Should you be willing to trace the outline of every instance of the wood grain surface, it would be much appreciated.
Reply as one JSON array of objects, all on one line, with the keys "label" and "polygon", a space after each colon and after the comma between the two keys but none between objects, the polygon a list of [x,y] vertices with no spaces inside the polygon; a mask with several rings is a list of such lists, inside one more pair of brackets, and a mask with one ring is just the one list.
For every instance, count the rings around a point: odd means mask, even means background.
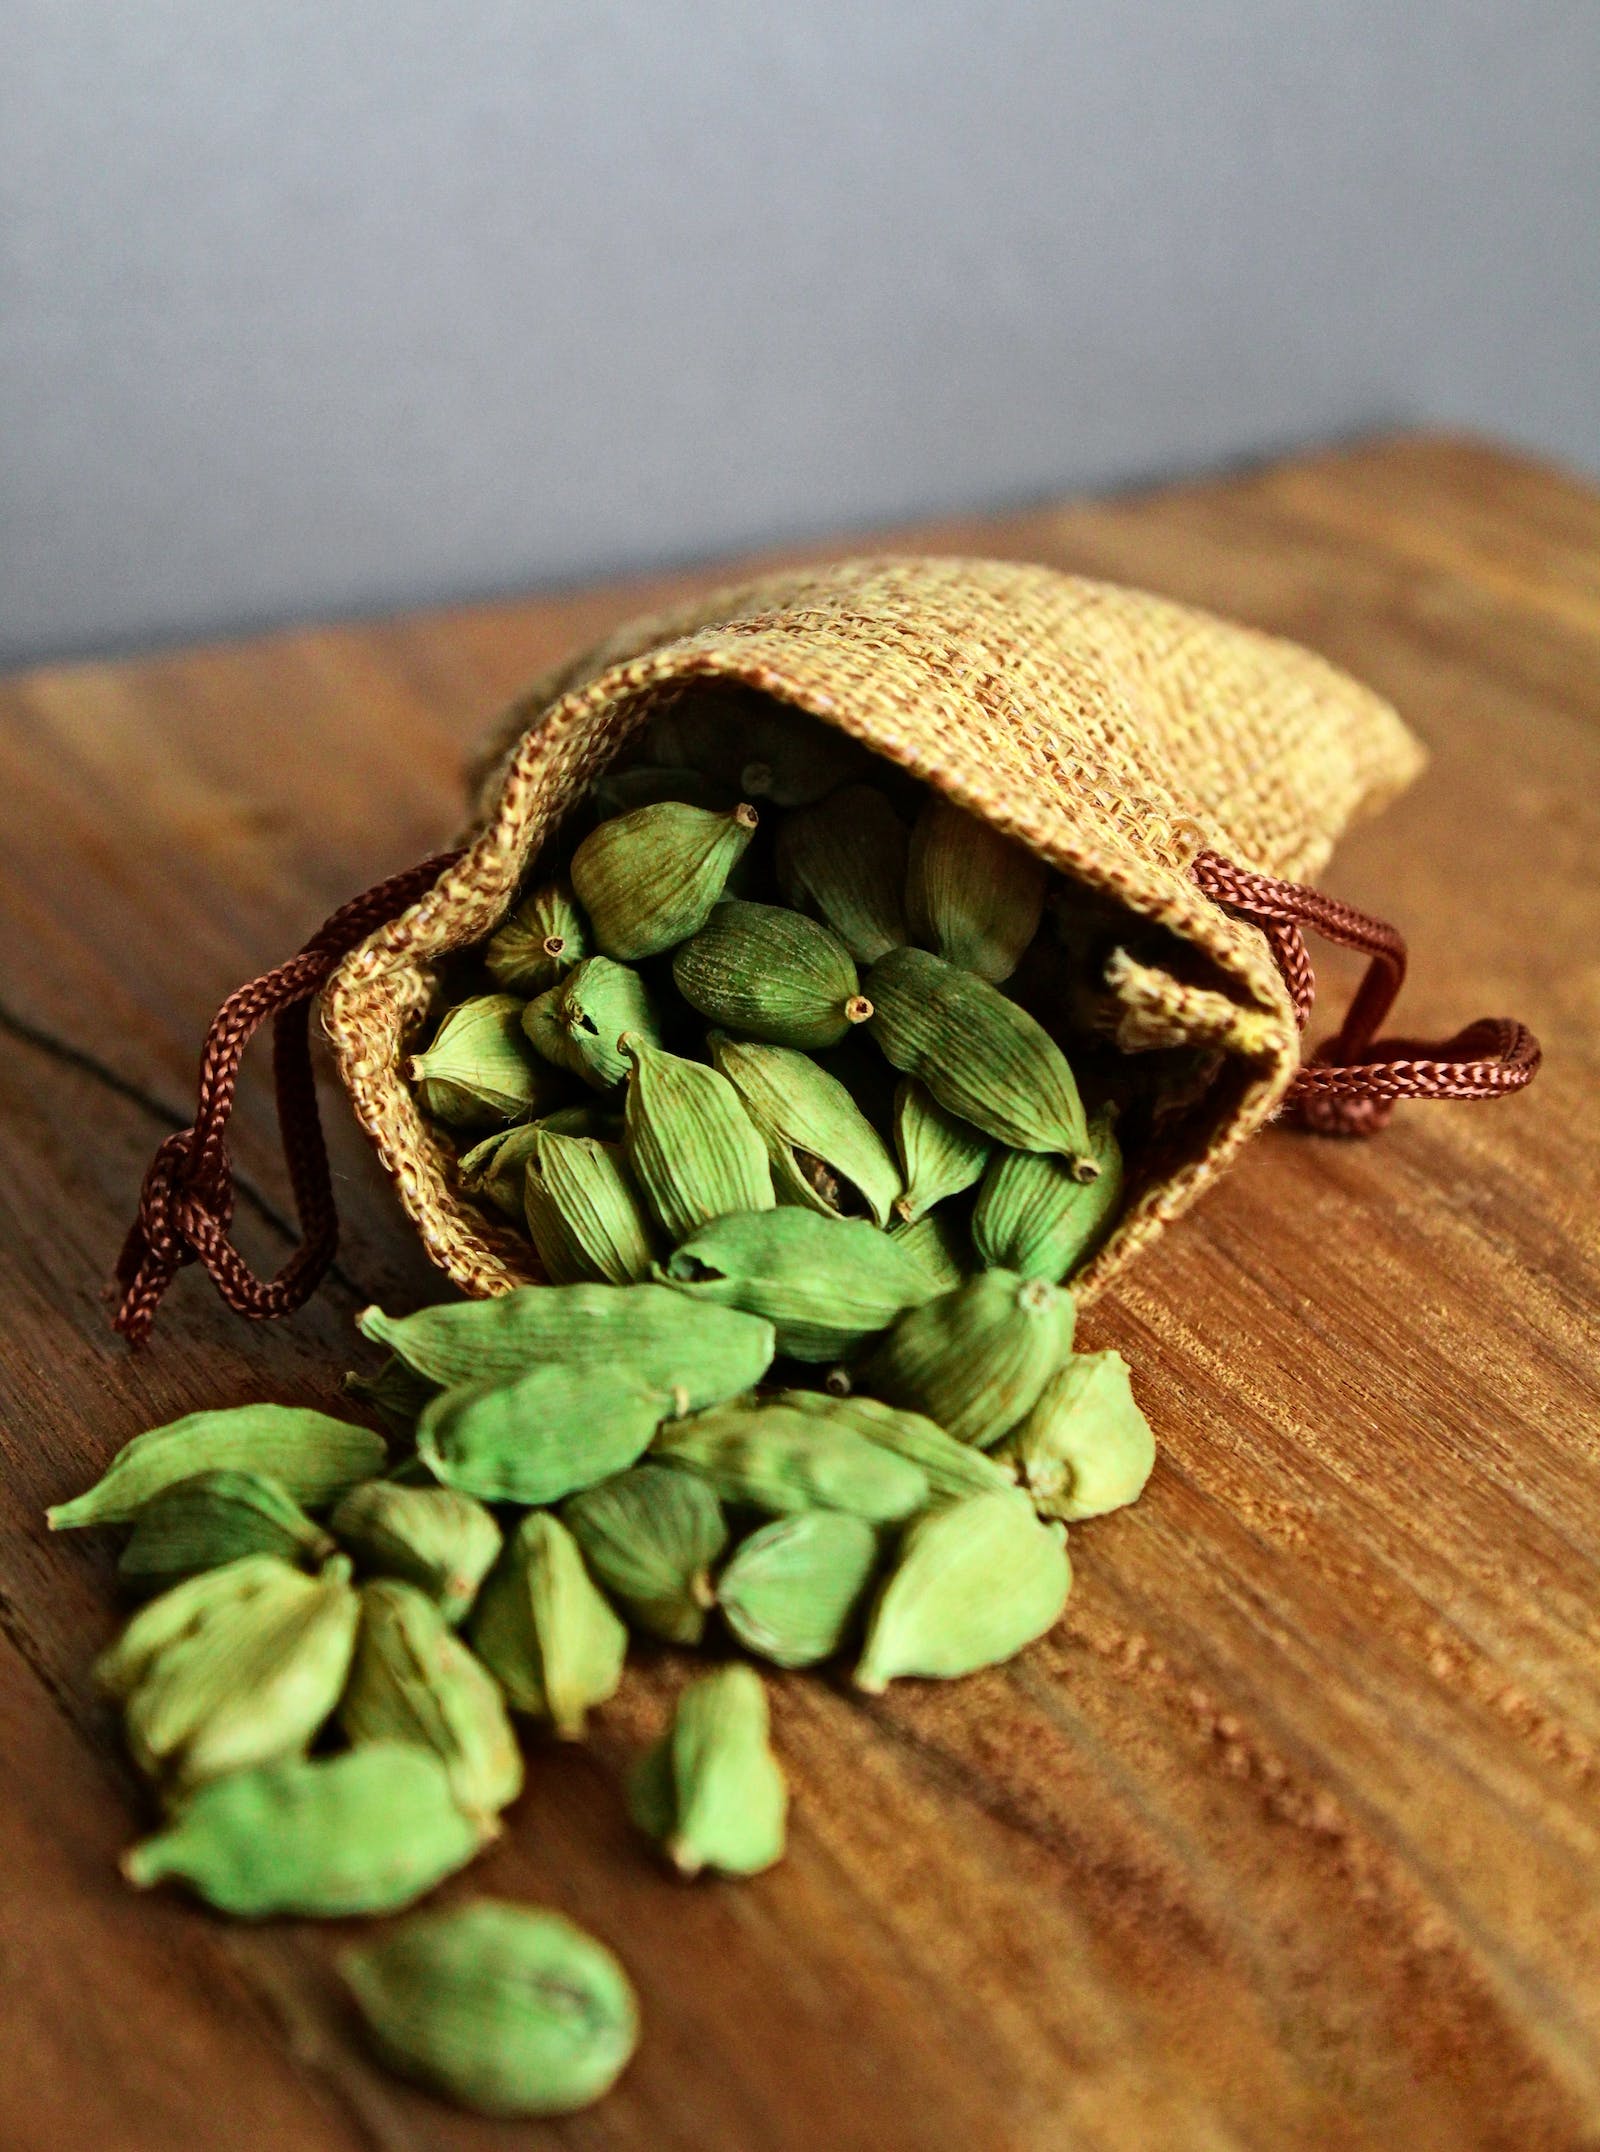
[{"label": "wood grain surface", "polygon": [[[561,1907],[618,1947],[639,1986],[647,2031],[620,2089],[588,2115],[535,2128],[473,2123],[396,2084],[363,2059],[330,1969],[338,1930],[228,1926],[170,1893],[129,1893],[114,1861],[148,1814],[87,1669],[115,1621],[111,1548],[89,1534],[50,1539],[39,1516],[148,1423],[248,1396],[332,1403],[359,1305],[440,1297],[371,1159],[331,1102],[345,1232],[340,1271],[304,1315],[268,1330],[229,1317],[196,1271],[179,1279],[148,1353],[133,1359],[107,1332],[100,1289],[153,1144],[187,1117],[199,1035],[224,991],[294,948],[336,902],[454,834],[462,757],[501,701],[548,661],[685,579],[32,674],[0,687],[0,1244],[0,2144],[17,2152],[560,2145],[618,2152],[1179,2152],[1360,2146],[1568,2151],[1600,2144],[1600,1350],[1596,1326],[1600,1103],[1600,494],[1480,443],[1426,436],[1381,442],[1198,486],[895,535],[898,543],[1027,557],[1143,585],[1302,639],[1392,696],[1435,754],[1415,792],[1341,848],[1327,886],[1405,925],[1414,951],[1403,1028],[1441,1034],[1482,1013],[1520,1014],[1544,1037],[1547,1067],[1531,1092],[1497,1105],[1412,1105],[1370,1146],[1270,1133],[1086,1325],[1132,1361],[1163,1453],[1139,1507],[1073,1532],[1078,1585],[1060,1631],[1008,1669],[866,1702],[812,1675],[773,1681],[776,1734],[796,1791],[791,1855],[756,1883],[684,1886],[661,1874],[624,1824],[617,1773],[659,1722],[680,1670],[647,1654],[586,1750],[538,1748],[505,1838],[464,1884]],[[269,1266],[285,1253],[284,1188],[259,1067],[236,1118],[242,1232]]]}]

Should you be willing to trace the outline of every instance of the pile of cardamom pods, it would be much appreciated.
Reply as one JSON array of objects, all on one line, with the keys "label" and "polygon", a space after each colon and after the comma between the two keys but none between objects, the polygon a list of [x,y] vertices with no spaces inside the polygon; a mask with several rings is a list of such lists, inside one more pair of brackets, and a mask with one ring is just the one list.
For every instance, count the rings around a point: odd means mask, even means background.
[{"label": "pile of cardamom pods", "polygon": [[[585,827],[451,983],[450,1002],[409,1070],[422,1108],[452,1139],[463,1190],[526,1230],[550,1285],[360,1322],[388,1359],[346,1385],[394,1439],[320,1412],[269,1404],[196,1414],[133,1440],[92,1490],[50,1512],[51,1527],[126,1526],[119,1575],[145,1602],[97,1668],[167,1818],[123,1863],[138,1886],[172,1876],[235,1916],[382,1914],[410,1904],[474,1857],[524,1783],[513,1713],[572,1740],[620,1685],[630,1635],[717,1654],[627,1782],[630,1814],[680,1874],[754,1875],[783,1853],[787,1799],[754,1660],[800,1669],[847,1657],[857,1688],[962,1675],[1012,1656],[1057,1621],[1071,1586],[1065,1527],[1135,1499],[1155,1452],[1118,1353],[1074,1353],[1070,1278],[1115,1223],[1124,1183],[1116,1119],[1136,1091],[1093,1022],[1095,912],[1018,846],[825,732],[775,710],[734,731],[687,703],[655,720],[651,762],[600,780]],[[634,2051],[639,2014],[611,1953],[553,1913],[481,1901],[419,1917],[341,1961],[378,2052],[434,2091],[495,2115],[569,2111],[603,2094]],[[1029,963],[1082,1033],[1078,1062],[1005,985]]]}]

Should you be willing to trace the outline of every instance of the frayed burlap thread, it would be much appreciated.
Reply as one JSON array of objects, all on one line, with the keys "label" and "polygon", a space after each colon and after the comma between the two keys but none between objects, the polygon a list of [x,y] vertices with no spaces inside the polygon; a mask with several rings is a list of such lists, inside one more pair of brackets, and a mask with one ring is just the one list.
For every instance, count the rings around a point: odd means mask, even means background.
[{"label": "frayed burlap thread", "polygon": [[1112,985],[1126,1000],[1130,1043],[1194,1044],[1210,1076],[1204,1095],[1176,1122],[1118,1229],[1074,1288],[1090,1299],[1205,1189],[1281,1102],[1300,1061],[1295,1011],[1266,937],[1202,894],[1188,870],[1204,850],[1266,875],[1301,880],[1318,874],[1346,823],[1392,798],[1422,767],[1421,749],[1386,702],[1307,650],[1148,595],[1025,565],[975,559],[863,559],[761,578],[627,627],[534,685],[495,733],[466,847],[422,899],[376,930],[341,965],[322,995],[322,1020],[356,1112],[380,1153],[433,1261],[467,1294],[490,1295],[539,1279],[531,1248],[460,1193],[451,1148],[424,1123],[400,1071],[430,1005],[441,960],[487,937],[508,909],[529,866],[596,774],[625,749],[663,702],[700,683],[722,682],[773,697],[841,730],[1022,842],[1051,865],[1136,916],[1169,929],[1204,960],[1209,984],[1196,988],[1129,969]]}]

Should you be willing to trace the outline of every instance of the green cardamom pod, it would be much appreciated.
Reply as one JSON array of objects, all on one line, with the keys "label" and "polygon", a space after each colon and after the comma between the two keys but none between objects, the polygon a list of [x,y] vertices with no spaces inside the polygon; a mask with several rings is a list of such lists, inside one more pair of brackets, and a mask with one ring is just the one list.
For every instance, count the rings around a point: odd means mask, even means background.
[{"label": "green cardamom pod", "polygon": [[889,1236],[924,1267],[936,1292],[948,1291],[960,1284],[978,1267],[967,1225],[961,1214],[947,1204],[908,1222],[892,1226]]},{"label": "green cardamom pod", "polygon": [[679,1398],[642,1381],[625,1363],[607,1368],[549,1361],[516,1378],[463,1385],[445,1391],[425,1409],[418,1427],[418,1453],[441,1483],[486,1500],[534,1505],[554,1502],[634,1464]]},{"label": "green cardamom pod", "polygon": [[172,1484],[208,1470],[227,1468],[254,1471],[273,1479],[294,1499],[311,1510],[335,1501],[347,1488],[384,1470],[387,1447],[375,1432],[309,1409],[267,1404],[195,1413],[137,1436],[124,1447],[102,1478],[85,1493],[46,1512],[50,1530],[130,1522],[151,1497]]},{"label": "green cardamom pod", "polygon": [[675,801],[726,814],[738,803],[737,785],[692,768],[638,764],[606,771],[595,780],[590,790],[600,814],[609,818],[664,801]]},{"label": "green cardamom pod", "polygon": [[673,960],[673,978],[681,995],[693,1008],[720,1026],[775,1044],[806,1048],[835,1045],[852,1027],[872,1017],[872,1004],[861,994],[855,963],[845,945],[822,924],[784,908],[728,898],[715,909],[705,927],[678,948]]},{"label": "green cardamom pod", "polygon": [[362,1586],[360,1625],[348,1682],[339,1706],[338,1723],[350,1743],[397,1742],[426,1749],[443,1765],[457,1804],[468,1814],[494,1815],[515,1800],[523,1785],[523,1764],[517,1740],[498,1685],[480,1660],[453,1634],[436,1605],[406,1583],[383,1579]]},{"label": "green cardamom pod", "polygon": [[561,983],[529,1003],[523,1013],[523,1030],[542,1059],[576,1075],[602,1093],[616,1089],[625,1078],[629,1063],[617,1045],[623,1033],[635,1032],[652,1044],[660,1044],[659,1020],[650,992],[637,972],[600,954],[579,964]]},{"label": "green cardamom pod", "polygon": [[665,1425],[655,1441],[652,1457],[700,1475],[725,1502],[779,1515],[817,1508],[837,1509],[873,1522],[897,1522],[926,1505],[930,1492],[927,1476],[918,1465],[847,1427],[777,1404],[730,1404]]},{"label": "green cardamom pod", "polygon": [[637,1825],[660,1842],[678,1872],[691,1877],[707,1869],[743,1877],[771,1867],[784,1852],[788,1789],[770,1745],[768,1705],[760,1677],[749,1667],[732,1663],[689,1683],[680,1697],[670,1731],[636,1766],[629,1785],[630,1806]]},{"label": "green cardamom pod", "polygon": [[1133,1396],[1128,1367],[1119,1352],[1112,1350],[1072,1356],[1046,1385],[1032,1409],[994,1452],[996,1459],[1014,1469],[1040,1513],[1069,1522],[1100,1516],[1137,1499],[1147,1482],[1155,1460],[1155,1440],[1149,1424]]},{"label": "green cardamom pod", "polygon": [[515,906],[486,944],[484,958],[487,970],[503,991],[526,998],[547,990],[594,951],[589,929],[568,885],[558,879],[536,888]]},{"label": "green cardamom pod", "polygon": [[629,1165],[654,1214],[673,1246],[713,1219],[734,1212],[753,1212],[774,1207],[773,1179],[763,1140],[741,1103],[737,1088],[715,1069],[630,1039],[632,1061],[626,1102],[625,1145]]},{"label": "green cardamom pod", "polygon": [[1081,1180],[1093,1180],[1100,1169],[1091,1155],[1087,1122],[1073,1072],[1058,1046],[1034,1019],[985,980],[920,949],[899,949],[879,961],[865,981],[873,1006],[872,1034],[894,1067],[921,1080],[945,1109],[1015,1149],[1062,1153]]},{"label": "green cardamom pod", "polygon": [[270,1554],[296,1566],[312,1570],[336,1551],[335,1543],[274,1480],[256,1473],[224,1468],[199,1474],[160,1490],[140,1510],[117,1566],[122,1582],[143,1594],[163,1591],[190,1576],[253,1554]]},{"label": "green cardamom pod", "polygon": [[287,1566],[277,1557],[263,1554],[243,1557],[215,1569],[199,1572],[147,1603],[95,1663],[95,1682],[105,1694],[121,1702],[129,1698],[163,1653],[227,1611],[279,1595]]},{"label": "green cardamom pod", "polygon": [[934,1287],[923,1264],[869,1222],[828,1217],[801,1208],[781,1208],[719,1219],[687,1239],[657,1272],[660,1277],[687,1295],[759,1315],[774,1324],[779,1352],[807,1361],[832,1361],[847,1355],[909,1308],[931,1297]]},{"label": "green cardamom pod", "polygon": [[609,1700],[621,1682],[628,1633],[590,1577],[576,1539],[557,1518],[542,1509],[526,1516],[482,1590],[471,1623],[471,1643],[501,1684],[513,1708],[549,1721],[560,1739],[581,1739],[587,1711]]},{"label": "green cardamom pod", "polygon": [[728,1533],[717,1496],[706,1482],[687,1473],[647,1462],[576,1494],[562,1506],[562,1519],[576,1539],[595,1579],[638,1627],[667,1642],[693,1646],[702,1640],[708,1608],[715,1602],[709,1573],[727,1543]]},{"label": "green cardamom pod", "polygon": [[1063,1526],[1040,1524],[1026,1500],[1015,1491],[978,1495],[931,1510],[908,1526],[896,1560],[872,1610],[855,1684],[869,1694],[881,1694],[890,1681],[907,1675],[952,1679],[1010,1658],[1053,1626],[1065,1606],[1072,1582]]},{"label": "green cardamom pod", "polygon": [[655,1257],[650,1220],[628,1174],[622,1148],[586,1138],[541,1134],[526,1165],[524,1195],[527,1225],[542,1266],[553,1285],[595,1281],[621,1286],[648,1278]]},{"label": "green cardamom pod", "polygon": [[365,1571],[401,1580],[421,1592],[453,1626],[464,1618],[501,1549],[501,1530],[491,1513],[470,1495],[450,1487],[398,1485],[391,1481],[371,1481],[345,1495],[330,1516],[330,1529]]},{"label": "green cardamom pod", "polygon": [[393,2070],[461,2106],[497,2118],[567,2114],[592,2104],[613,2086],[638,2045],[639,2016],[633,1990],[615,1957],[592,1937],[557,1913],[486,1900],[424,1914],[345,1953],[338,1963],[378,2054]]},{"label": "green cardamom pod", "polygon": [[409,1446],[414,1440],[417,1419],[438,1386],[413,1372],[397,1355],[391,1354],[376,1372],[347,1371],[342,1382],[346,1394],[368,1408],[397,1438]]},{"label": "green cardamom pod", "polygon": [[842,1083],[800,1050],[735,1038],[718,1030],[707,1038],[714,1066],[733,1086],[765,1146],[780,1200],[835,1216],[869,1216],[875,1224],[886,1225],[901,1190],[901,1177],[888,1148]]},{"label": "green cardamom pod", "polygon": [[447,1011],[427,1051],[411,1056],[406,1071],[424,1112],[436,1120],[461,1128],[487,1127],[525,1120],[553,1104],[560,1087],[549,1067],[528,1051],[522,1028],[523,1004],[517,996],[502,993],[474,997]]},{"label": "green cardamom pod", "polygon": [[980,819],[959,809],[941,795],[929,793],[911,833],[905,906],[914,938],[948,962],[997,984],[1012,974],[1039,927],[1049,876],[1045,865],[1021,845]]},{"label": "green cardamom pod", "polygon": [[913,1223],[940,1202],[977,1184],[995,1146],[983,1130],[945,1110],[921,1082],[907,1077],[897,1087],[894,1105],[895,1139],[903,1173],[904,1191],[894,1205],[898,1219]]},{"label": "green cardamom pod", "polygon": [[[643,1385],[667,1394],[685,1393],[688,1410],[715,1404],[751,1388],[766,1372],[776,1351],[772,1325],[757,1318],[702,1302],[655,1283],[619,1288],[598,1286],[526,1287],[488,1300],[444,1303],[398,1318],[370,1306],[357,1320],[364,1336],[386,1346],[422,1378],[445,1387],[513,1379],[549,1363],[560,1363],[577,1373],[621,1368]],[[381,1461],[350,1476],[353,1481],[382,1469]]]},{"label": "green cardamom pod", "polygon": [[822,919],[858,962],[869,964],[908,939],[903,902],[907,865],[907,832],[887,797],[875,787],[863,784],[843,787],[820,802],[784,820],[778,833],[776,862],[779,884],[790,906]]},{"label": "green cardamom pod", "polygon": [[742,802],[726,815],[677,801],[662,801],[602,823],[581,841],[572,859],[572,883],[588,913],[598,948],[614,959],[637,960],[672,948],[702,928],[724,891],[729,875],[747,848],[759,822],[755,809]]},{"label": "green cardamom pod", "polygon": [[770,799],[779,806],[798,807],[817,801],[860,773],[869,758],[858,744],[806,714],[784,706],[757,692],[721,685],[689,693],[653,720],[647,735],[648,749],[656,764],[693,767],[737,786],[742,797]]},{"label": "green cardamom pod", "polygon": [[1078,1267],[1100,1246],[1120,1210],[1124,1187],[1123,1158],[1113,1128],[1113,1111],[1106,1108],[1089,1123],[1089,1152],[1101,1169],[1097,1180],[1084,1184],[1056,1155],[1002,1150],[988,1167],[973,1214],[972,1238],[983,1263],[1058,1282]]},{"label": "green cardamom pod", "polygon": [[916,1465],[924,1474],[933,1500],[940,1501],[1007,1489],[1015,1484],[1012,1472],[989,1455],[952,1437],[943,1428],[920,1413],[899,1409],[867,1396],[788,1389],[774,1394],[774,1403],[860,1435]]},{"label": "green cardamom pod", "polygon": [[519,1225],[525,1224],[524,1197],[526,1166],[542,1133],[615,1142],[622,1136],[622,1120],[596,1100],[564,1108],[513,1128],[495,1132],[463,1154],[457,1163],[462,1192],[485,1200]]},{"label": "green cardamom pod", "polygon": [[1043,1280],[1023,1280],[1014,1273],[993,1269],[909,1311],[897,1321],[861,1372],[861,1387],[893,1404],[927,1415],[959,1441],[987,1449],[1030,1411],[1047,1381],[1065,1361],[1072,1344],[1075,1310],[1068,1292]]},{"label": "green cardamom pod", "polygon": [[791,1669],[821,1663],[841,1649],[868,1591],[878,1562],[878,1538],[870,1522],[843,1512],[818,1509],[781,1517],[743,1540],[718,1579],[717,1597],[727,1624],[747,1650]]},{"label": "green cardamom pod", "polygon": [[470,1818],[455,1804],[444,1768],[422,1748],[373,1742],[323,1762],[293,1759],[207,1783],[183,1803],[166,1829],[129,1850],[121,1864],[126,1879],[139,1889],[176,1876],[221,1912],[252,1919],[283,1915],[338,1917],[391,1912],[411,1903],[468,1862],[494,1832],[483,1819]]},{"label": "green cardamom pod", "polygon": [[148,1775],[184,1788],[302,1751],[337,1706],[351,1659],[359,1611],[348,1562],[336,1557],[314,1579],[282,1562],[270,1586],[245,1599],[218,1602],[153,1655],[125,1700],[124,1717],[130,1753]]}]

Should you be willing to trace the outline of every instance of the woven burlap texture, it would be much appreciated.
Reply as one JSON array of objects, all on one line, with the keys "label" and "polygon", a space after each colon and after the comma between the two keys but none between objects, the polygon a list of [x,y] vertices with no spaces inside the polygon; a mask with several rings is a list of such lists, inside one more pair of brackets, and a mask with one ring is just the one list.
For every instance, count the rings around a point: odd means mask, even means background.
[{"label": "woven burlap texture", "polygon": [[1074,1291],[1088,1300],[1202,1192],[1279,1103],[1299,1061],[1291,1007],[1263,937],[1201,895],[1185,870],[1202,847],[1277,877],[1314,878],[1349,819],[1384,803],[1420,769],[1421,750],[1386,702],[1305,649],[1143,593],[1021,564],[954,558],[870,558],[763,577],[625,628],[531,687],[497,729],[466,851],[425,898],[370,936],[341,966],[322,995],[322,1019],[348,1093],[432,1259],[464,1293],[482,1297],[541,1280],[531,1246],[459,1194],[453,1152],[422,1120],[400,1068],[432,998],[440,958],[486,938],[507,910],[530,863],[594,777],[641,729],[663,698],[699,681],[726,681],[768,694],[832,724],[1021,841],[1055,868],[1188,941],[1215,965],[1215,989],[1178,988],[1130,968],[1110,985],[1126,999],[1127,1044],[1190,1042],[1214,1054],[1218,1080]]}]

